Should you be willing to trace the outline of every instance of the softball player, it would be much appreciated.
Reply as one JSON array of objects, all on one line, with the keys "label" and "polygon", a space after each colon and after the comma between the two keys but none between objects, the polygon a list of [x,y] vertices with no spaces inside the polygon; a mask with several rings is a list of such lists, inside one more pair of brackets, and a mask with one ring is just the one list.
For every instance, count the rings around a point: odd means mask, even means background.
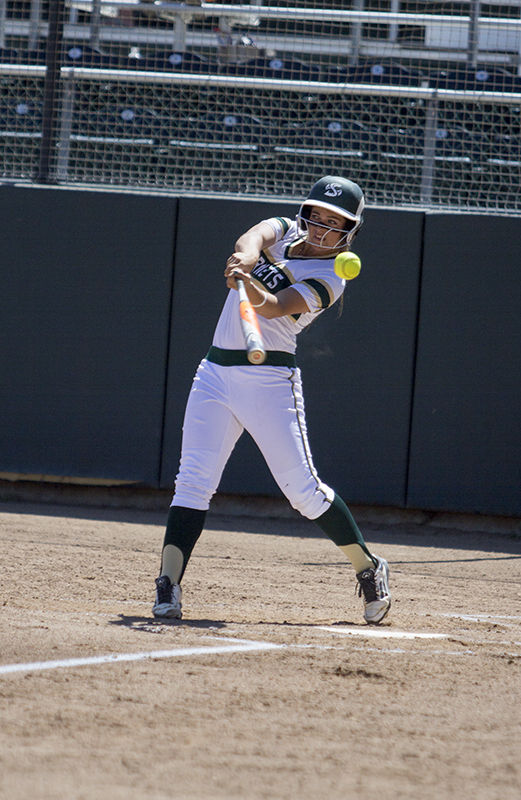
[{"label": "softball player", "polygon": [[[346,283],[333,272],[335,255],[349,249],[363,221],[364,196],[358,184],[340,177],[326,176],[315,183],[294,221],[278,217],[261,221],[237,239],[234,253],[228,258],[224,272],[229,292],[215,330],[212,345],[197,370],[187,404],[183,428],[182,454],[163,544],[160,575],[156,582],[155,616],[180,618],[182,593],[180,583],[195,544],[203,529],[206,513],[228,459],[243,430],[248,431],[260,449],[278,485],[294,508],[317,524],[344,553],[355,569],[359,596],[363,598],[365,621],[379,624],[391,606],[387,561],[370,553],[360,531],[344,501],[320,479],[313,464],[307,434],[300,372],[295,362],[296,336],[341,297]],[[250,301],[256,309],[267,355],[263,365],[251,365],[247,358],[240,324],[235,277],[243,278]]]}]

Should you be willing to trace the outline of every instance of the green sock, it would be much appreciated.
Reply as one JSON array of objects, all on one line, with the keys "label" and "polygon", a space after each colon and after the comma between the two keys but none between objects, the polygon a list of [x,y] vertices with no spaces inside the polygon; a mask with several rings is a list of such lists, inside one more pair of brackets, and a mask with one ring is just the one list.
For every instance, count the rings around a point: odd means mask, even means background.
[{"label": "green sock", "polygon": [[[193,549],[203,529],[206,515],[206,511],[177,506],[170,506],[163,545],[164,556],[160,574],[167,574],[173,582],[179,583],[183,575]],[[182,554],[182,563],[179,562]]]},{"label": "green sock", "polygon": [[347,506],[340,496],[335,493],[334,499],[328,510],[314,521],[336,545],[342,548],[347,545],[357,544],[371,561],[372,565],[376,567],[376,563],[366,545],[363,536]]}]

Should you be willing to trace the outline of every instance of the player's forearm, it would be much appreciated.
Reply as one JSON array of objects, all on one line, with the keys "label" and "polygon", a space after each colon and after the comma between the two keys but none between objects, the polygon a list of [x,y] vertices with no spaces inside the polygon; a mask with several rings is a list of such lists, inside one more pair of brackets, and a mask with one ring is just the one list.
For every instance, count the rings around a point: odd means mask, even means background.
[{"label": "player's forearm", "polygon": [[284,316],[276,296],[264,290],[252,283],[245,281],[246,292],[251,303],[257,314],[267,319]]},{"label": "player's forearm", "polygon": [[266,222],[261,222],[251,228],[239,237],[235,244],[235,255],[241,254],[243,256],[242,261],[244,266],[247,265],[253,267],[257,262],[263,249],[275,242],[276,238],[274,231]]},{"label": "player's forearm", "polygon": [[259,231],[251,230],[242,235],[235,243],[235,253],[240,253],[249,257],[254,265],[257,263],[264,244],[264,237]]},{"label": "player's forearm", "polygon": [[271,319],[285,316],[295,314],[305,313],[308,309],[303,297],[298,292],[293,289],[289,288],[275,295],[264,290],[251,282],[245,281],[245,286],[248,297],[257,314],[267,319]]}]

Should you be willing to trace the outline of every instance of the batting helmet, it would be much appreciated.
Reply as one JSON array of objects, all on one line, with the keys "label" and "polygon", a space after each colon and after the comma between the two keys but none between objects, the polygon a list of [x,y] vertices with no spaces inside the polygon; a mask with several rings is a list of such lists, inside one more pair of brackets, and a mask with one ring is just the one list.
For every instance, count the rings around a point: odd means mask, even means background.
[{"label": "batting helmet", "polygon": [[302,203],[297,217],[302,233],[307,233],[307,222],[311,208],[317,206],[328,209],[344,217],[346,222],[342,230],[346,236],[339,242],[339,246],[349,247],[361,226],[363,222],[363,212],[365,204],[364,195],[360,187],[355,182],[341,177],[328,175],[317,181],[312,187],[306,200]]}]

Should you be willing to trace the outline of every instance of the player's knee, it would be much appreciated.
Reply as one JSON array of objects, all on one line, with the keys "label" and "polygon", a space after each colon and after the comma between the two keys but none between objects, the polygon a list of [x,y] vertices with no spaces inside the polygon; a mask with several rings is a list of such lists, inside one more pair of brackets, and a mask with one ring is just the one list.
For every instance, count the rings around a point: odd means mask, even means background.
[{"label": "player's knee", "polygon": [[315,476],[311,475],[304,477],[301,474],[293,476],[285,476],[285,480],[280,481],[279,485],[293,508],[305,517],[309,519],[315,519],[325,512],[329,507],[334,497],[334,491]]},{"label": "player's knee", "polygon": [[177,505],[193,509],[204,510],[208,510],[213,492],[204,487],[196,485],[176,481],[175,488],[174,498],[173,502]]},{"label": "player's knee", "polygon": [[175,484],[175,504],[202,510],[208,509],[212,497],[215,492],[220,475],[214,466],[207,466],[210,460],[196,457],[191,452],[183,454],[180,470],[177,476]]}]

